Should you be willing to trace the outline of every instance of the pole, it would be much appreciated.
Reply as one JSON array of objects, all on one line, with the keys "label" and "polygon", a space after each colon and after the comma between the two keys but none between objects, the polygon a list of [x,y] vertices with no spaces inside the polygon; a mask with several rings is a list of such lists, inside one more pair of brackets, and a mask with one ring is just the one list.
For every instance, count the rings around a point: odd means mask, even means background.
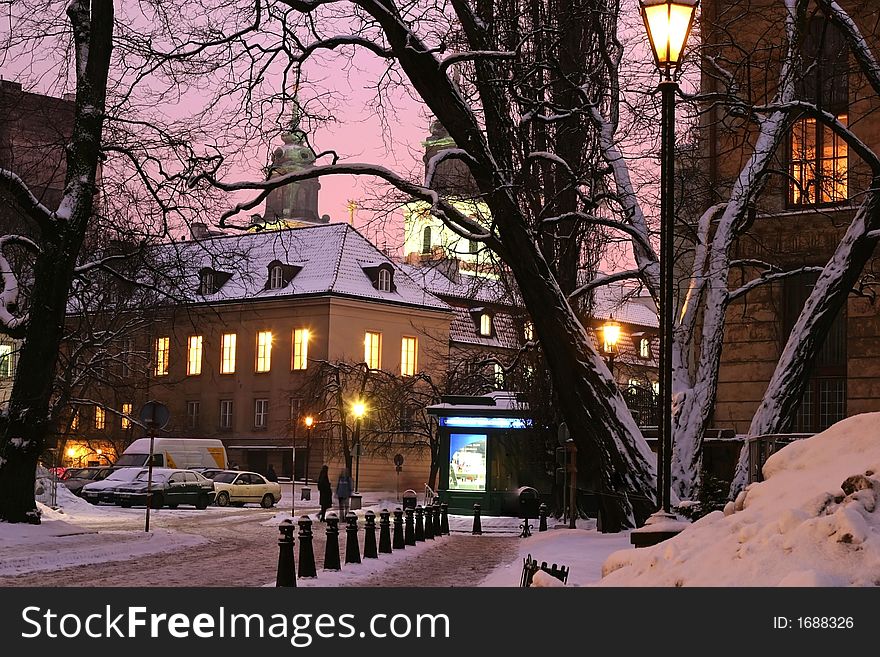
[{"label": "pole", "polygon": [[355,450],[356,448],[355,456],[356,460],[355,483],[355,493],[359,492],[359,460],[361,451],[360,436],[360,429],[361,419],[359,416],[356,421],[355,432]]},{"label": "pole", "polygon": [[307,428],[307,437],[306,454],[304,468],[304,473],[305,485],[308,486],[309,477],[308,474],[310,455],[310,442],[312,429],[312,425]]},{"label": "pole", "polygon": [[292,441],[292,451],[291,474],[291,518],[295,518],[295,474],[296,452],[296,438],[297,430],[300,419],[298,414],[294,422]]},{"label": "pole", "polygon": [[665,513],[670,513],[671,503],[671,462],[673,438],[672,433],[672,371],[673,321],[674,223],[675,219],[674,204],[675,180],[674,173],[675,139],[674,132],[675,110],[675,95],[679,85],[670,77],[660,82],[662,106],[661,146],[661,234],[660,257],[661,279],[660,310],[661,321],[660,332],[660,400],[661,404],[658,449],[658,487],[659,505]]},{"label": "pole", "polygon": [[146,499],[145,522],[144,532],[149,532],[150,524],[150,513],[152,502],[152,476],[154,457],[154,444],[155,430],[151,425],[150,432],[150,444],[148,466],[148,482]]},{"label": "pole", "polygon": [[569,529],[576,529],[577,507],[576,500],[577,474],[577,448],[573,440],[569,439],[566,446],[570,452],[567,469],[569,469]]}]

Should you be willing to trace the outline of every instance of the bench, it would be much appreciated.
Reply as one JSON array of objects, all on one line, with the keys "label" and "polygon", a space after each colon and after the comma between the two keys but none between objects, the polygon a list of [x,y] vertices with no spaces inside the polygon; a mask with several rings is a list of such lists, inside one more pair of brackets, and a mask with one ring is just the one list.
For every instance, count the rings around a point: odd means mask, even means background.
[{"label": "bench", "polygon": [[570,570],[567,566],[558,566],[554,563],[549,567],[545,561],[539,565],[529,554],[524,560],[523,569],[521,577],[520,587],[531,587],[534,575],[540,570],[545,572],[559,580],[564,584],[566,583]]}]

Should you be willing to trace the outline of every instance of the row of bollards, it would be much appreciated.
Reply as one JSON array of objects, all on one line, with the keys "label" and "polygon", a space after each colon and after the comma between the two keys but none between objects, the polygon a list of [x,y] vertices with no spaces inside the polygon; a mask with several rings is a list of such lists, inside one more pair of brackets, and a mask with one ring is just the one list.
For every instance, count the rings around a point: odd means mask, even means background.
[{"label": "row of bollards", "polygon": [[[396,550],[449,533],[448,504],[442,503],[403,511],[399,508],[393,512],[393,538],[391,514],[386,508],[379,512],[379,541],[377,547],[375,512],[367,511],[365,515],[363,559],[377,559],[379,554],[389,554]],[[312,520],[307,516],[303,516],[298,520],[300,544],[298,573],[296,572],[294,554],[294,524],[288,519],[280,524],[279,552],[276,587],[295,587],[297,574],[299,578],[312,578],[317,576],[317,572],[313,547]],[[323,566],[324,571],[341,571],[339,543],[339,517],[333,512],[326,514],[326,541]],[[346,525],[345,564],[361,564],[361,556],[358,538],[358,518],[354,512],[349,511],[344,518]]]}]

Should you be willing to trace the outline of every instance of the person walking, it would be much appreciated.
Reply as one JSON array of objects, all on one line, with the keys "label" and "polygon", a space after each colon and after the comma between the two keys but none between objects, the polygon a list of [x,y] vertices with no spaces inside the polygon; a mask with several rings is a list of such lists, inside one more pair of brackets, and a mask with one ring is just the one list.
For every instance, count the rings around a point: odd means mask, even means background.
[{"label": "person walking", "polygon": [[349,509],[349,499],[353,490],[353,482],[346,467],[342,469],[337,484],[336,493],[339,503],[340,513],[340,517],[344,518]]},{"label": "person walking", "polygon": [[328,508],[332,507],[332,488],[328,473],[329,469],[327,465],[323,465],[317,481],[317,485],[319,492],[321,510],[318,516],[321,522],[325,522],[325,515]]},{"label": "person walking", "polygon": [[274,467],[270,464],[268,467],[266,475],[266,479],[271,482],[277,482],[278,478],[277,474],[274,469]]}]

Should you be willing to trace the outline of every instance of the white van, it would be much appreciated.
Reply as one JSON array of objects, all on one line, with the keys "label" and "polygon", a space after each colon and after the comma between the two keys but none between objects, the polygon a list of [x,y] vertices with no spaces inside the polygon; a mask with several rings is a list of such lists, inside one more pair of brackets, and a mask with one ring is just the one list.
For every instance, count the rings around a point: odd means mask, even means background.
[{"label": "white van", "polygon": [[[181,468],[219,468],[226,469],[228,465],[226,451],[220,439],[176,438],[156,437],[154,441],[154,467]],[[141,438],[132,442],[114,464],[115,467],[137,467],[146,466],[149,458],[150,438]]]}]

